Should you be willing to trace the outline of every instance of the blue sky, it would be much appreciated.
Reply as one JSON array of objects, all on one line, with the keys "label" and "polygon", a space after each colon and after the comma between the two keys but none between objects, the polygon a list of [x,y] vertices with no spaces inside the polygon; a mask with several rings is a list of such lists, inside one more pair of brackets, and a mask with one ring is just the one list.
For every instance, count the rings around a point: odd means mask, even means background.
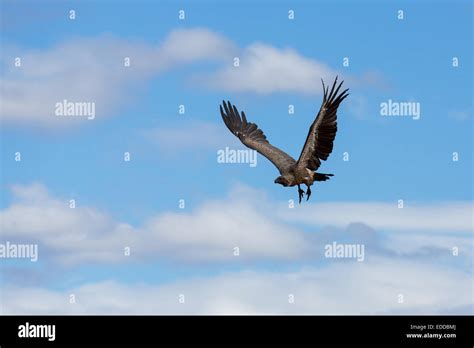
[{"label": "blue sky", "polygon": [[[244,282],[245,272],[271,272],[276,279],[309,270],[330,273],[330,267],[358,267],[352,263],[332,264],[309,255],[341,232],[354,233],[374,250],[372,256],[394,273],[411,260],[421,269],[446,268],[446,280],[463,278],[458,290],[464,299],[469,289],[461,287],[472,279],[472,95],[472,5],[469,1],[351,2],[270,1],[188,2],[156,1],[16,2],[2,1],[2,105],[1,180],[4,239],[38,243],[43,256],[35,265],[16,260],[5,260],[4,281],[6,288],[45,289],[59,296],[60,291],[113,282],[113,287],[170,286],[195,279],[223,284]],[[336,174],[332,180],[314,186],[311,202],[288,211],[287,202],[297,198],[296,188],[284,188],[272,182],[279,172],[259,154],[258,165],[217,163],[217,149],[242,147],[223,125],[218,109],[220,101],[229,99],[264,131],[270,141],[297,158],[321,102],[320,77],[330,84],[337,73],[351,92],[338,111],[338,130],[333,153],[319,171]],[[71,100],[96,102],[98,110],[95,120],[56,120],[51,106],[67,97]],[[380,116],[380,104],[388,100],[420,103],[421,118]],[[326,312],[397,312],[392,307],[367,300],[366,307],[326,308]],[[252,255],[230,260],[220,254],[219,247],[239,243],[253,250]],[[225,305],[235,300],[240,306],[218,307],[231,312],[272,312],[272,305],[247,307],[245,299],[223,299]],[[440,294],[439,301],[420,307],[416,301],[405,312],[434,312],[452,308]],[[132,239],[140,256],[132,261],[118,260],[111,248],[121,249]],[[466,247],[457,261],[441,256],[453,248],[453,238]],[[398,224],[397,200],[404,199],[407,223]],[[98,305],[81,307],[81,311],[118,311]],[[78,214],[64,211],[70,199],[76,199]],[[363,279],[376,274],[369,257]],[[22,312],[22,304],[8,306],[6,311]],[[188,309],[192,312],[214,312],[212,307]],[[131,56],[132,67],[123,68],[123,57]],[[14,57],[22,57],[22,68],[13,67]],[[232,66],[235,55],[241,59],[239,69]],[[186,20],[178,20],[178,10],[185,10]],[[51,236],[66,235],[64,245]],[[123,153],[131,153],[131,162],[123,162]],[[21,152],[22,162],[13,161],[16,151]],[[295,20],[288,20],[288,10],[295,10]],[[275,245],[267,247],[265,240],[275,237]],[[75,20],[68,19],[70,9],[77,11]],[[295,115],[288,115],[289,104],[295,105]],[[180,103],[187,109],[184,115],[177,113]],[[397,19],[397,10],[404,10],[404,20]],[[61,222],[42,221],[59,215]],[[342,66],[344,56],[350,59],[349,67]],[[185,209],[179,209],[179,199],[185,199]],[[452,67],[453,56],[459,59],[459,66]],[[343,152],[349,152],[350,161],[343,161]],[[123,311],[142,311],[140,305]],[[453,162],[453,152],[459,153],[459,161]],[[463,311],[472,301],[457,306]],[[328,212],[326,219],[314,212]],[[412,285],[409,278],[400,287]],[[59,271],[48,275],[51,266]]]}]

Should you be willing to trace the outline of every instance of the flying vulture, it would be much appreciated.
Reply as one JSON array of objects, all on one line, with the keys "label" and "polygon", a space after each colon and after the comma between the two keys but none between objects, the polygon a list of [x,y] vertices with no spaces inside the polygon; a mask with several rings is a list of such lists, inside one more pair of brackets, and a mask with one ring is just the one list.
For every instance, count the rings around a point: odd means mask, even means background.
[{"label": "flying vulture", "polygon": [[308,200],[311,194],[310,186],[316,181],[327,181],[333,174],[316,173],[321,164],[321,160],[326,160],[332,151],[337,128],[337,110],[341,102],[348,96],[347,89],[338,94],[343,82],[336,87],[337,81],[337,76],[331,89],[322,82],[324,94],[322,105],[316,118],[310,128],[300,156],[297,161],[283,151],[269,143],[261,129],[254,123],[248,122],[243,111],[239,114],[238,109],[227,100],[220,108],[221,115],[226,126],[245,146],[258,152],[264,156],[274,164],[280,172],[280,176],[273,181],[286,187],[298,186],[299,203],[305,193],[299,186],[304,183],[307,187],[306,195]]}]

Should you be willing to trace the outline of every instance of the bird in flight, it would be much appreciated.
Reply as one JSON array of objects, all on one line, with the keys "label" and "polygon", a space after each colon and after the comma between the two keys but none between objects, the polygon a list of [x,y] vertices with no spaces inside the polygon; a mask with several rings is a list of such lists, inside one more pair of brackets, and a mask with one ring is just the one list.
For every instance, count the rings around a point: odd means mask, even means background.
[{"label": "bird in flight", "polygon": [[321,164],[321,160],[326,160],[332,151],[337,128],[337,110],[340,104],[348,95],[348,88],[339,93],[343,81],[337,86],[337,76],[331,89],[322,82],[324,95],[322,104],[318,114],[310,128],[298,161],[283,151],[269,143],[261,129],[254,123],[248,122],[243,111],[239,114],[238,109],[228,101],[223,103],[220,107],[220,112],[223,120],[228,129],[248,148],[255,150],[264,156],[276,166],[281,174],[273,182],[287,187],[298,186],[299,204],[305,193],[299,185],[305,184],[307,188],[306,195],[308,200],[311,195],[310,186],[316,181],[327,181],[333,174],[316,173]]}]

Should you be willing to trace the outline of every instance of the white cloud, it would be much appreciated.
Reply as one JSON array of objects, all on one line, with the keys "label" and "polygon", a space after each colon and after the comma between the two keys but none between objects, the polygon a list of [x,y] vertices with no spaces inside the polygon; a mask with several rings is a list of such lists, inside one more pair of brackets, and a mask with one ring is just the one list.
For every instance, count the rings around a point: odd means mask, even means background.
[{"label": "white cloud", "polygon": [[[112,281],[90,283],[60,291],[30,286],[20,286],[10,279],[5,282],[2,296],[3,314],[107,313],[148,314],[259,314],[263,313],[288,314],[340,314],[405,313],[419,314],[445,312],[455,313],[468,310],[472,304],[472,267],[472,236],[451,236],[452,230],[446,229],[443,235],[416,234],[395,232],[382,238],[376,231],[363,224],[352,224],[342,231],[329,227],[314,230],[311,235],[281,221],[282,215],[261,191],[238,185],[223,199],[206,202],[194,210],[180,213],[168,212],[156,214],[137,227],[114,221],[108,215],[90,207],[69,208],[67,200],[55,198],[40,184],[26,185],[17,185],[12,188],[14,202],[0,213],[2,240],[35,241],[40,245],[39,259],[52,257],[55,266],[107,262],[129,262],[158,259],[192,262],[194,266],[201,261],[222,262],[249,260],[282,260],[292,264],[292,271],[245,270],[247,263],[238,263],[244,270],[207,277],[177,280],[159,285],[148,283],[126,285]],[[323,205],[313,204],[311,211],[315,218],[309,222],[342,224],[340,216],[347,212],[352,218],[360,221],[368,218],[379,224],[381,220],[373,220],[363,204],[332,203],[336,215]],[[332,241],[362,243],[366,246],[364,262],[358,262],[354,259],[325,259],[324,263],[319,262],[323,245]],[[401,225],[402,229],[408,228],[408,224],[433,228],[427,222],[418,221],[431,217],[441,205],[436,205],[429,215],[430,206],[418,207],[419,220],[412,216]],[[464,213],[461,205],[451,206],[447,203],[442,210],[459,219]],[[371,203],[369,211],[379,210],[385,219],[391,216],[383,211],[384,204]],[[301,207],[290,210],[294,221],[306,221],[303,214],[296,220]],[[131,257],[123,256],[123,246],[131,246]],[[178,294],[186,294],[186,305],[178,304]],[[70,304],[68,295],[76,294],[77,304]],[[459,256],[452,256],[452,246],[459,246]],[[288,294],[295,295],[295,304],[288,304]],[[238,259],[232,254],[235,246],[240,248]],[[398,294],[404,294],[404,304],[398,303]],[[425,254],[428,249],[436,249],[434,254]],[[394,225],[392,219],[382,226]],[[420,253],[428,257],[411,257]]]},{"label": "white cloud", "polygon": [[242,49],[237,57],[239,58],[239,67],[235,66],[232,60],[226,66],[215,72],[202,76],[197,80],[211,87],[236,92],[254,92],[260,94],[267,94],[281,92],[290,92],[308,95],[323,95],[321,79],[323,79],[326,85],[331,84],[337,75],[345,81],[345,88],[357,86],[376,86],[380,88],[387,88],[386,83],[381,74],[369,71],[358,76],[342,73],[326,64],[313,58],[305,57],[292,48],[279,48],[263,43],[254,43]]},{"label": "white cloud", "polygon": [[[197,28],[172,31],[160,46],[138,41],[129,41],[108,35],[85,39],[75,38],[46,50],[24,50],[12,49],[9,56],[4,58],[5,72],[2,78],[2,100],[1,113],[3,121],[29,125],[40,125],[48,127],[55,127],[74,124],[86,120],[76,117],[65,118],[55,116],[55,103],[65,100],[76,102],[95,102],[97,119],[109,116],[125,104],[127,100],[134,97],[134,91],[144,82],[165,71],[177,66],[200,60],[220,60],[230,55],[234,48],[233,44],[222,36],[209,30]],[[14,66],[14,57],[20,57],[22,61],[21,68]],[[124,67],[124,57],[130,57],[131,67]]]},{"label": "white cloud", "polygon": [[229,62],[227,66],[205,78],[210,86],[231,91],[246,92],[254,92],[265,94],[276,92],[293,92],[309,94],[322,94],[321,78],[328,82],[333,80],[338,73],[325,64],[303,56],[293,49],[279,49],[272,46],[260,43],[256,43],[249,46],[243,50],[240,57],[240,67],[234,67],[233,62]]},{"label": "white cloud", "polygon": [[151,129],[142,130],[140,133],[144,135],[149,141],[156,145],[161,152],[175,155],[177,152],[202,150],[203,149],[216,150],[220,149],[224,146],[231,145],[238,148],[243,147],[237,139],[224,132],[222,126],[215,123],[211,123],[199,121],[186,121],[178,124],[172,127],[159,127]]},{"label": "white cloud", "polygon": [[[321,77],[329,84],[338,72],[322,62],[303,56],[291,48],[280,49],[264,43],[254,43],[240,49],[230,40],[215,32],[201,28],[173,30],[160,44],[156,44],[104,35],[93,38],[73,38],[49,49],[33,50],[9,48],[8,53],[2,60],[4,74],[1,79],[2,89],[1,121],[23,125],[42,126],[51,128],[74,125],[78,122],[90,122],[84,117],[55,117],[55,104],[65,99],[71,102],[95,102],[97,120],[109,117],[137,96],[141,85],[165,71],[198,61],[220,62],[224,64],[213,73],[193,75],[200,89],[204,86],[235,92],[253,92],[263,94],[278,92],[291,92],[307,94],[322,94]],[[358,77],[345,75],[348,85],[380,85],[380,76],[369,72]],[[240,68],[233,67],[233,57],[240,55]],[[14,57],[22,58],[22,67],[14,67]],[[124,57],[130,57],[131,67],[124,67]]]},{"label": "white cloud", "polygon": [[[3,291],[3,314],[203,314],[363,314],[386,313],[429,314],[447,311],[453,312],[472,306],[471,274],[426,263],[375,258],[372,262],[332,263],[326,267],[302,269],[290,272],[266,272],[244,271],[224,274],[212,277],[188,279],[161,285],[140,284],[126,285],[110,281],[88,284],[62,291],[8,286]],[[76,303],[70,305],[68,296],[75,293]],[[179,294],[185,295],[185,304],[178,303]],[[288,303],[289,293],[294,295],[295,304]],[[404,302],[398,303],[398,294],[403,294]]]},{"label": "white cloud", "polygon": [[[137,226],[114,220],[107,214],[92,207],[78,205],[75,209],[69,208],[69,201],[51,196],[45,187],[39,184],[25,186],[17,185],[12,188],[13,203],[0,212],[3,240],[20,240],[39,243],[40,261],[43,256],[67,265],[94,262],[125,262],[132,260],[169,259],[182,262],[235,261],[234,248],[239,246],[240,254],[237,260],[281,260],[292,261],[315,260],[321,257],[324,244],[338,238],[346,238],[366,244],[375,253],[382,253],[387,250],[406,255],[426,247],[449,250],[453,247],[452,240],[445,239],[420,242],[414,239],[417,235],[407,236],[395,248],[389,243],[381,244],[376,232],[367,225],[383,230],[404,231],[425,230],[448,236],[458,232],[464,236],[469,229],[471,205],[467,203],[450,203],[403,208],[404,213],[385,203],[317,203],[290,209],[277,206],[266,198],[264,193],[238,184],[225,198],[206,202],[191,211],[155,213]],[[457,243],[463,250],[472,245],[472,241],[461,238]],[[123,255],[126,245],[132,248],[132,257],[128,258]],[[438,217],[444,213],[451,217],[450,224]],[[299,225],[290,224],[289,221],[312,226],[306,231]],[[324,225],[336,226],[342,230],[319,228]],[[351,224],[360,221],[364,224]]]},{"label": "white cloud", "polygon": [[457,248],[459,255],[467,255],[468,260],[472,259],[473,251],[473,240],[471,235],[456,236],[439,234],[439,235],[428,233],[417,233],[408,232],[404,233],[392,233],[387,236],[386,245],[391,249],[399,252],[402,251],[405,253],[416,253],[422,250],[426,250],[427,248],[434,249],[443,249],[447,251],[446,255],[452,255],[453,251],[453,248]]},{"label": "white cloud", "polygon": [[257,211],[254,207],[239,199],[231,199],[227,201],[212,202],[204,205],[191,214],[165,213],[149,221],[145,228],[153,233],[154,238],[167,249],[170,256],[191,260],[228,260],[235,258],[232,253],[235,246],[240,248],[240,257],[247,259],[300,259],[310,255],[311,247],[301,232],[289,226],[274,221],[270,216],[266,216]]},{"label": "white cloud", "polygon": [[227,60],[237,49],[235,44],[223,36],[210,30],[202,28],[196,28],[192,29],[181,29],[172,31],[162,45],[158,57],[162,60],[166,61],[168,65],[174,65],[177,63],[188,63],[200,60]]},{"label": "white cloud", "polygon": [[106,214],[90,207],[77,206],[73,209],[69,208],[69,201],[56,198],[49,195],[45,187],[38,184],[27,186],[17,186],[13,187],[14,203],[0,212],[3,240],[18,239],[39,243],[40,261],[42,251],[48,258],[54,258],[66,264],[73,264],[85,262],[123,262],[128,261],[124,255],[124,247],[129,246],[132,250],[132,259],[169,258],[179,261],[210,261],[215,260],[226,261],[235,260],[234,247],[239,247],[240,251],[239,259],[298,259],[310,254],[310,249],[302,232],[275,221],[269,216],[259,213],[245,198],[246,193],[235,191],[225,200],[208,202],[191,212],[186,211],[181,213],[165,212],[149,218],[142,226],[134,227],[128,224],[114,221]]},{"label": "white cloud", "polygon": [[396,202],[391,203],[375,202],[348,202],[316,203],[308,204],[297,209],[291,210],[280,207],[278,215],[285,221],[296,221],[316,226],[331,225],[343,227],[352,222],[362,222],[376,229],[383,230],[428,230],[441,233],[446,232],[472,233],[474,227],[473,222],[474,205],[470,202],[458,202],[422,203],[413,203],[405,202],[404,208],[399,209]]},{"label": "white cloud", "polygon": [[12,190],[14,197],[14,203],[0,212],[0,218],[3,240],[19,240],[30,243],[35,242],[39,243],[40,259],[44,251],[46,257],[57,257],[65,261],[76,260],[87,261],[91,259],[95,261],[106,261],[112,259],[117,259],[123,248],[123,242],[130,233],[132,228],[128,225],[115,223],[109,216],[89,207],[77,207],[73,209],[69,208],[69,200],[62,200],[51,197],[44,186],[39,184],[33,184],[26,186],[15,185]]}]

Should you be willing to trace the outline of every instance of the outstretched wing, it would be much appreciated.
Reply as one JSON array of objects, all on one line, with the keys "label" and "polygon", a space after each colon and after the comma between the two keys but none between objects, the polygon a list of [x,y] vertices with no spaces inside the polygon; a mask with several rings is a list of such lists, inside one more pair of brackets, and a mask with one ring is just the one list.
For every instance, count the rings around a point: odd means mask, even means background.
[{"label": "outstretched wing", "polygon": [[270,144],[263,132],[255,123],[248,122],[243,111],[240,116],[237,108],[228,101],[227,103],[223,101],[223,104],[220,108],[222,118],[227,127],[234,135],[238,137],[243,144],[249,148],[257,151],[268,159],[277,167],[281,174],[287,171],[296,161],[291,156]]},{"label": "outstretched wing", "polygon": [[307,168],[314,171],[318,169],[321,164],[321,160],[326,160],[333,149],[333,144],[337,130],[337,110],[341,102],[348,96],[347,89],[342,92],[338,95],[339,90],[344,82],[341,82],[336,89],[337,77],[336,78],[330,92],[328,93],[329,87],[326,87],[322,81],[324,94],[322,105],[318,114],[311,126],[305,143],[297,163],[298,167]]}]

